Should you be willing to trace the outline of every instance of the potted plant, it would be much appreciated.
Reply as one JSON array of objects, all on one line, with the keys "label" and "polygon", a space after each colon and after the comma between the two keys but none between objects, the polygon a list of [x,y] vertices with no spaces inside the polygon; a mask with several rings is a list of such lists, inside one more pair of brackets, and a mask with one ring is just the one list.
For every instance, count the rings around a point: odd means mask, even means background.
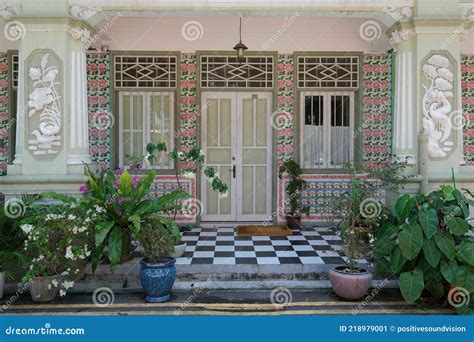
[{"label": "potted plant", "polygon": [[379,262],[379,269],[396,275],[399,280],[401,294],[408,303],[422,302],[424,298],[431,297],[454,306],[459,313],[472,315],[474,311],[474,304],[472,300],[474,292],[474,249],[473,226],[469,223],[470,205],[474,205],[474,197],[470,191],[457,189],[454,182],[454,186],[443,186],[427,195],[422,194],[415,196],[404,195],[399,198],[395,205],[394,214],[387,217],[376,231],[376,241],[374,251],[374,256]]},{"label": "potted plant", "polygon": [[164,302],[170,300],[171,290],[176,278],[175,258],[170,256],[174,249],[176,237],[180,235],[178,226],[172,221],[163,217],[154,217],[153,219],[147,220],[142,224],[138,237],[140,243],[144,250],[144,257],[141,261],[140,280],[143,288],[146,294],[146,301],[153,303]]},{"label": "potted plant", "polygon": [[293,230],[301,229],[301,214],[309,215],[310,206],[301,206],[301,193],[307,187],[307,182],[301,178],[302,170],[298,163],[292,160],[289,161],[285,161],[279,168],[279,178],[282,178],[284,174],[288,175],[290,179],[286,187],[286,190],[288,198],[287,202],[288,202],[290,208],[286,214],[286,219],[288,227]]},{"label": "potted plant", "polygon": [[174,237],[174,250],[173,252],[170,256],[174,258],[177,258],[181,257],[184,253],[186,249],[186,242],[182,241],[181,236],[179,233],[178,236]]},{"label": "potted plant", "polygon": [[94,248],[94,228],[96,219],[104,208],[84,209],[80,201],[59,205],[54,212],[36,214],[32,214],[23,219],[20,227],[26,236],[24,244],[24,251],[30,263],[28,271],[22,279],[24,283],[30,282],[30,291],[33,301],[44,302],[53,300],[57,295],[64,296],[68,290],[74,286],[74,282],[90,259]]},{"label": "potted plant", "polygon": [[13,272],[9,271],[8,267],[15,263],[20,267],[24,261],[24,256],[21,252],[22,246],[23,246],[24,236],[18,226],[18,220],[7,216],[4,210],[0,210],[0,298],[3,298],[3,292],[5,281],[13,279]]},{"label": "potted plant", "polygon": [[339,297],[350,300],[357,300],[363,297],[367,292],[373,278],[373,274],[369,271],[359,266],[358,261],[365,238],[370,237],[371,231],[371,225],[365,221],[365,217],[364,212],[361,208],[361,199],[362,185],[356,175],[354,168],[351,168],[351,182],[350,191],[346,194],[339,196],[337,208],[345,216],[339,225],[341,235],[346,244],[345,253],[349,261],[348,265],[338,266],[329,271],[329,280],[335,292]]},{"label": "potted plant", "polygon": [[[95,240],[97,248],[102,251],[107,250],[107,255],[113,269],[119,263],[131,258],[130,242],[132,237],[136,238],[141,228],[141,222],[154,214],[172,212],[182,206],[177,202],[190,196],[185,191],[179,190],[173,191],[164,195],[155,197],[150,197],[150,188],[155,178],[156,174],[154,170],[149,171],[145,176],[131,175],[126,168],[115,171],[106,171],[96,175],[87,167],[89,179],[90,191],[88,195],[91,202],[103,208],[102,221],[96,227],[97,231]],[[94,269],[101,260],[93,260]],[[88,191],[87,186],[83,185],[83,192]]]}]

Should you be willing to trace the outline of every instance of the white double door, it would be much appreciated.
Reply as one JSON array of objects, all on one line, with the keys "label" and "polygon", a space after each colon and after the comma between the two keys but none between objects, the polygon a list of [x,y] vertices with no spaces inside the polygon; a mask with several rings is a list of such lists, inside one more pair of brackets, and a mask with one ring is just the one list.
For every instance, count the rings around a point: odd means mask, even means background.
[{"label": "white double door", "polygon": [[201,94],[202,115],[201,126],[201,139],[202,147],[206,155],[206,166],[214,167],[220,177],[229,188],[228,196],[223,197],[213,190],[206,178],[202,177],[201,187],[202,211],[202,221],[217,221],[221,222],[244,221],[262,221],[267,219],[271,216],[272,182],[272,131],[271,127],[272,97],[271,93],[214,92]]}]

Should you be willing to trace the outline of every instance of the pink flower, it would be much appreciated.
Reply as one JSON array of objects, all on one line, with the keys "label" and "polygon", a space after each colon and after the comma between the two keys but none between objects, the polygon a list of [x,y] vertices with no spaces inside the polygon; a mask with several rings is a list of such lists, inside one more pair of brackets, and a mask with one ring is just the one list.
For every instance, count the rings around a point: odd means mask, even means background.
[{"label": "pink flower", "polygon": [[104,63],[100,63],[98,66],[99,73],[100,71],[101,73],[106,71],[106,65]]},{"label": "pink flower", "polygon": [[6,64],[4,63],[0,63],[0,71],[4,71],[8,70],[8,68]]},{"label": "pink flower", "polygon": [[107,82],[104,80],[99,80],[98,83],[98,87],[101,88],[105,88],[107,86]]},{"label": "pink flower", "polygon": [[183,63],[181,63],[180,66],[180,71],[182,72],[186,72],[187,70],[187,65]]},{"label": "pink flower", "polygon": [[8,85],[7,81],[3,80],[0,80],[0,88],[6,88]]},{"label": "pink flower", "polygon": [[5,96],[0,96],[0,104],[6,104],[8,102],[8,98]]},{"label": "pink flower", "polygon": [[192,73],[195,72],[196,72],[196,65],[192,64],[188,65],[188,72]]},{"label": "pink flower", "polygon": [[87,192],[88,188],[86,184],[82,184],[79,189],[80,192],[83,193]]},{"label": "pink flower", "polygon": [[91,89],[97,88],[97,81],[93,80],[91,82],[90,80],[89,87],[91,88],[93,88]]}]

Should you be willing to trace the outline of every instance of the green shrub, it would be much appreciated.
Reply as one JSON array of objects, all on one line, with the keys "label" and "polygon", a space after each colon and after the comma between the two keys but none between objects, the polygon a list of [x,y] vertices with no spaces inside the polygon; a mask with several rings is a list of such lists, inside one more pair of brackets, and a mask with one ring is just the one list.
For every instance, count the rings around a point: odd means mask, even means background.
[{"label": "green shrub", "polygon": [[[381,261],[380,266],[391,271],[398,277],[403,298],[408,302],[413,303],[421,300],[422,296],[426,293],[437,299],[445,299],[452,295],[452,291],[462,290],[462,295],[469,299],[474,292],[474,247],[473,228],[469,223],[469,205],[474,205],[474,201],[470,192],[465,190],[464,194],[451,186],[443,186],[440,190],[432,192],[428,195],[420,195],[414,196],[404,195],[396,202],[394,214],[389,216],[376,232],[376,240],[374,248],[374,257]],[[472,301],[470,308],[468,299],[464,305],[457,308],[460,313],[472,312]]]}]

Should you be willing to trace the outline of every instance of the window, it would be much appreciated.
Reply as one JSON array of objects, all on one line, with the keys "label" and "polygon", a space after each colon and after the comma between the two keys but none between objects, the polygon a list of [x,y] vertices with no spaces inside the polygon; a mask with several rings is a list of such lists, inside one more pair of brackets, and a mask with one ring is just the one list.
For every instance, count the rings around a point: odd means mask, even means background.
[{"label": "window", "polygon": [[298,87],[303,88],[337,88],[354,89],[358,88],[358,76],[359,58],[356,56],[333,56],[329,57],[323,56],[300,56],[298,59]]},{"label": "window", "polygon": [[177,56],[140,56],[118,55],[114,57],[115,83],[115,88],[174,88],[177,84]]},{"label": "window", "polygon": [[265,57],[249,56],[244,58],[243,62],[239,62],[236,56],[201,56],[200,60],[201,66],[201,88],[208,88],[220,87],[229,88],[243,87],[252,88],[273,88],[273,66],[274,58],[270,56]]},{"label": "window", "polygon": [[301,133],[302,159],[301,163],[304,168],[334,168],[341,167],[345,164],[352,161],[353,157],[353,145],[354,95],[352,92],[305,92],[301,94]]},{"label": "window", "polygon": [[172,162],[168,159],[168,154],[173,148],[174,97],[172,93],[144,92],[119,92],[119,139],[120,143],[119,154],[119,161],[120,167],[128,163],[135,157],[142,158],[147,154],[146,149],[146,145],[151,142],[156,144],[161,142],[166,143],[168,152],[155,153],[156,160],[153,167],[164,169],[169,169],[173,167]]}]

